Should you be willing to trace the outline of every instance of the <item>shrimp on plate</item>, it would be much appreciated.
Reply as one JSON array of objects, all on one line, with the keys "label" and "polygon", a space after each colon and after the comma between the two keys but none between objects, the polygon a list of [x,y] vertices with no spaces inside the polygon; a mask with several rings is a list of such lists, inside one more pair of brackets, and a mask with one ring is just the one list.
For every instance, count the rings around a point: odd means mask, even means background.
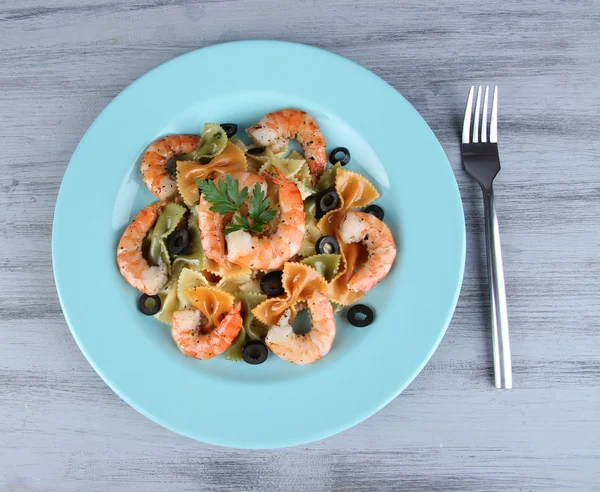
[{"label": "shrimp on plate", "polygon": [[258,145],[271,147],[276,152],[284,150],[288,143],[289,139],[296,139],[303,149],[314,183],[324,171],[327,164],[326,141],[318,125],[312,117],[303,111],[295,109],[282,109],[265,115],[262,120],[246,130],[251,139]]},{"label": "shrimp on plate", "polygon": [[270,178],[277,189],[279,202],[279,221],[275,229],[271,234],[260,236],[253,236],[249,232],[241,230],[232,232],[225,237],[227,245],[227,258],[230,262],[257,270],[269,270],[281,268],[283,264],[299,251],[306,231],[304,210],[302,197],[297,185],[287,179],[277,168],[277,175]]},{"label": "shrimp on plate", "polygon": [[172,198],[177,192],[176,180],[174,175],[169,174],[167,167],[168,162],[171,157],[181,154],[193,151],[197,146],[200,140],[200,136],[196,135],[172,135],[160,139],[152,143],[146,151],[142,159],[141,166],[141,173],[145,184],[150,191],[161,200],[166,200]]},{"label": "shrimp on plate", "polygon": [[[218,213],[211,211],[212,204],[206,200],[201,196],[198,206],[198,216],[199,228],[201,232],[201,241],[206,257],[214,261],[222,267],[227,268],[226,247],[225,239],[223,233],[226,217]],[[241,172],[230,172],[229,175],[238,181],[240,189],[246,187],[250,190],[254,187],[256,183],[260,183],[263,192],[266,193],[267,189],[267,184],[264,178],[254,173],[239,171]],[[214,180],[217,185],[217,181],[222,178],[218,177]]]},{"label": "shrimp on plate", "polygon": [[269,349],[282,359],[300,365],[313,363],[325,356],[330,350],[336,334],[336,325],[332,305],[326,296],[316,292],[307,298],[307,303],[311,319],[311,330],[305,334],[296,334],[290,323],[290,310],[286,311],[276,326],[271,327],[266,337],[265,342]]},{"label": "shrimp on plate", "polygon": [[192,308],[181,309],[173,313],[171,330],[173,339],[180,350],[184,355],[204,360],[209,359],[221,354],[227,350],[238,335],[242,327],[241,305],[239,301],[236,306],[230,309],[217,326],[208,333],[202,332],[207,320],[198,309]]},{"label": "shrimp on plate", "polygon": [[389,227],[373,215],[352,210],[347,213],[340,224],[339,231],[340,237],[344,243],[352,243],[361,242],[365,245],[368,255],[367,259],[352,276],[349,281],[348,286],[351,290],[365,292],[372,288],[388,274],[396,255],[396,247]]},{"label": "shrimp on plate", "polygon": [[143,240],[162,212],[166,202],[157,202],[143,208],[134,218],[123,234],[118,244],[117,251],[117,263],[121,273],[131,286],[148,295],[156,295],[168,279],[166,265],[150,266],[143,256],[142,249]]}]

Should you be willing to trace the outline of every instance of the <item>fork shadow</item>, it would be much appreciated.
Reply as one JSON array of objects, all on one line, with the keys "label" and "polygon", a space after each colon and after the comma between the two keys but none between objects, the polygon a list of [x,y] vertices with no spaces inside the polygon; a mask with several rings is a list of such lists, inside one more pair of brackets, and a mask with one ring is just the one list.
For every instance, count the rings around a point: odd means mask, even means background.
[{"label": "fork shadow", "polygon": [[469,296],[468,303],[472,309],[470,318],[476,327],[480,327],[476,332],[481,337],[485,359],[486,374],[492,384],[494,383],[493,357],[493,351],[491,335],[491,319],[486,248],[483,204],[482,193],[479,185],[472,179],[463,186],[463,205],[465,212],[465,216],[467,235],[467,244],[466,253],[467,263],[466,280],[470,283],[467,292]]}]

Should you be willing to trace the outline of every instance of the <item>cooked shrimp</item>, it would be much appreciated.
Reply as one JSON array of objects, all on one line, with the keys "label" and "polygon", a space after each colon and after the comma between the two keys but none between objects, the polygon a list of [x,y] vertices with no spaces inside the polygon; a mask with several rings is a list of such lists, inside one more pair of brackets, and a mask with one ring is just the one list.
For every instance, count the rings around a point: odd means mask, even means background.
[{"label": "cooked shrimp", "polygon": [[273,177],[272,180],[278,191],[279,206],[279,223],[271,234],[260,237],[252,236],[249,232],[240,230],[227,234],[226,239],[228,252],[227,259],[231,262],[241,266],[246,266],[256,270],[280,269],[282,265],[299,251],[305,234],[305,216],[302,198],[297,185],[287,179],[278,169],[278,175]]},{"label": "cooked shrimp", "polygon": [[330,350],[336,334],[336,327],[332,305],[324,294],[314,293],[307,300],[308,307],[311,319],[311,329],[308,333],[299,335],[294,332],[290,322],[290,314],[289,310],[281,317],[279,323],[270,329],[265,340],[267,346],[279,357],[284,360],[301,365],[313,363],[327,354]]},{"label": "cooked shrimp", "polygon": [[312,117],[303,111],[295,109],[283,109],[268,114],[260,121],[246,130],[248,134],[257,145],[271,146],[275,152],[283,150],[286,146],[290,138],[297,140],[303,148],[305,157],[314,181],[324,172],[327,164],[326,141],[317,124]]},{"label": "cooked shrimp", "polygon": [[396,247],[389,227],[373,215],[364,212],[348,211],[341,223],[339,230],[340,237],[344,243],[362,242],[366,247],[368,254],[368,258],[351,277],[347,286],[352,290],[366,292],[372,288],[388,274],[396,255]]},{"label": "cooked shrimp", "polygon": [[[201,232],[201,240],[205,255],[226,269],[227,261],[225,249],[225,242],[223,231],[225,224],[225,216],[217,213],[210,210],[213,204],[201,197],[198,206],[198,212],[199,228]],[[250,194],[252,189],[257,182],[261,183],[262,190],[265,194],[267,190],[266,180],[262,177],[256,174],[248,172],[232,172],[228,174],[239,182],[240,188],[248,187]],[[214,182],[219,186],[218,181],[222,177],[217,177]]]},{"label": "cooked shrimp", "polygon": [[175,311],[172,318],[172,336],[179,349],[184,355],[204,360],[217,356],[227,350],[238,335],[242,327],[241,304],[239,301],[237,306],[233,307],[224,317],[217,327],[208,333],[204,333],[203,329],[206,319],[200,311],[194,308],[188,308]]},{"label": "cooked shrimp", "polygon": [[143,208],[135,217],[123,234],[117,248],[117,263],[121,273],[130,285],[148,295],[155,295],[166,282],[168,277],[165,265],[155,266],[150,266],[143,256],[142,251],[142,244],[145,237],[154,224],[161,213],[165,204],[164,202],[157,202]]},{"label": "cooked shrimp", "polygon": [[144,183],[152,193],[160,199],[165,200],[171,198],[177,191],[177,189],[175,177],[170,175],[167,170],[167,164],[170,158],[174,155],[193,151],[197,146],[201,138],[196,135],[171,135],[158,140],[151,144],[142,158],[141,171]]}]

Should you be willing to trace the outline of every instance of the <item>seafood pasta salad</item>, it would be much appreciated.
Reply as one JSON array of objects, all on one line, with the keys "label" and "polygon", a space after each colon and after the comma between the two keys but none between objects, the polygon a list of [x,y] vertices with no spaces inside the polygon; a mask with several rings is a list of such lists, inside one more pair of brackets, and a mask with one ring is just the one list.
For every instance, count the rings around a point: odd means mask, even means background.
[{"label": "seafood pasta salad", "polygon": [[[326,153],[326,140],[314,118],[298,109],[284,109],[270,113],[245,131],[253,144],[247,145],[237,138],[238,125],[206,123],[201,135],[170,135],[150,144],[141,161],[141,175],[146,186],[159,199],[138,212],[121,237],[117,250],[117,264],[125,280],[140,293],[138,311],[170,325],[173,341],[184,355],[205,360],[225,353],[225,358],[260,365],[270,353],[294,364],[311,364],[329,353],[337,334],[335,315],[340,310],[354,326],[365,327],[374,320],[374,312],[358,301],[389,273],[397,253],[391,231],[383,221],[385,211],[373,203],[380,195],[365,177],[344,167],[352,161],[348,148],[338,147]],[[299,334],[292,324],[302,310],[308,310],[311,330]],[[304,153],[287,149],[290,138],[299,143]]]}]

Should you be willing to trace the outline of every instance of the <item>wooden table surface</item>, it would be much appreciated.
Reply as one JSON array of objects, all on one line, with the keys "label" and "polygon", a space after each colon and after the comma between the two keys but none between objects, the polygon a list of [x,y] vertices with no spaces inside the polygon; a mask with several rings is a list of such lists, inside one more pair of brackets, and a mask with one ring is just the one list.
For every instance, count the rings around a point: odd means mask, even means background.
[{"label": "wooden table surface", "polygon": [[[593,1],[457,1],[251,0],[233,1],[139,0],[128,2],[112,0],[3,0],[0,4],[0,140],[3,154],[0,181],[0,287],[0,491],[193,490],[295,491],[466,490],[600,490],[600,295],[600,146],[597,139],[600,128],[600,4]],[[429,364],[404,393],[376,415],[344,433],[314,444],[278,451],[233,450],[205,445],[164,430],[125,404],[98,377],[78,349],[63,318],[54,285],[51,261],[51,228],[55,200],[65,168],[76,145],[99,111],[126,86],[150,69],[182,53],[219,42],[258,38],[291,40],[316,45],[355,60],[388,81],[416,107],[438,136],[453,166],[464,203],[467,231],[467,264],[461,296],[450,329]],[[461,169],[458,134],[468,86],[480,82],[500,85],[500,142],[503,167],[495,188],[503,245],[512,340],[515,390],[500,391],[493,388],[481,196],[478,187]],[[306,66],[307,83],[330,74],[315,74]]]}]

